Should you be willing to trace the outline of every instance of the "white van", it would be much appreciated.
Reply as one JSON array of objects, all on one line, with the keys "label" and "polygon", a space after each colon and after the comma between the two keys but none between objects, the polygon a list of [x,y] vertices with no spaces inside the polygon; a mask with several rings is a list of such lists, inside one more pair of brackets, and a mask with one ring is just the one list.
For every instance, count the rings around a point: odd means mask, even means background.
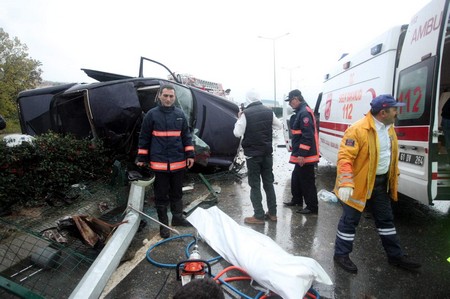
[{"label": "white van", "polygon": [[336,163],[338,149],[345,130],[353,123],[363,117],[370,109],[370,101],[375,97],[382,94],[392,94],[401,102],[405,102],[407,106],[399,108],[398,120],[395,125],[399,141],[399,166],[401,174],[399,181],[399,192],[426,204],[432,204],[433,200],[450,200],[450,168],[448,164],[449,158],[443,143],[443,133],[440,127],[442,106],[450,97],[450,59],[449,0],[433,0],[413,17],[409,25],[398,26],[379,36],[369,46],[354,54],[343,57],[325,78],[323,90],[316,104],[316,111],[320,116],[319,134],[321,155],[332,163]]}]

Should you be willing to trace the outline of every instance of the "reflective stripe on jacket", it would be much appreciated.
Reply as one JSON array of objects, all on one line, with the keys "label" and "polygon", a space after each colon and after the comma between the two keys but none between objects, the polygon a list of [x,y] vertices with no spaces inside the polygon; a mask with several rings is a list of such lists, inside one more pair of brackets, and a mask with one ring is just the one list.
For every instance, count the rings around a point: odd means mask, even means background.
[{"label": "reflective stripe on jacket", "polygon": [[157,106],[147,112],[144,118],[139,139],[138,152],[137,161],[148,163],[152,170],[165,172],[176,171],[186,168],[186,158],[194,158],[194,148],[192,139],[184,112],[180,109],[173,106],[167,107]]},{"label": "reflective stripe on jacket", "polygon": [[[337,170],[337,174],[334,193],[337,194],[340,187],[353,187],[353,193],[346,204],[362,212],[363,211],[367,201],[371,196],[375,181],[380,146],[373,117],[369,111],[366,116],[349,127],[346,131],[342,139],[338,153]],[[397,202],[398,176],[399,176],[398,161],[398,142],[394,126],[390,126],[388,132],[391,143],[391,159],[388,173],[389,177],[388,187],[391,198]]]},{"label": "reflective stripe on jacket", "polygon": [[306,164],[311,164],[319,162],[319,154],[318,135],[315,118],[312,109],[303,102],[302,102],[296,110],[296,114],[291,117],[290,121],[290,125],[292,136],[292,151],[289,162],[294,164],[298,164],[298,157],[302,155]]}]

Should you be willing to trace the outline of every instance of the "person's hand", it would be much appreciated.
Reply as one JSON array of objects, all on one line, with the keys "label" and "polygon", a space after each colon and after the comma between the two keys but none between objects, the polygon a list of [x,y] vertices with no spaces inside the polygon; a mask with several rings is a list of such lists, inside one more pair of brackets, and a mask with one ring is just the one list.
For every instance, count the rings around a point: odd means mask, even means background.
[{"label": "person's hand", "polygon": [[187,161],[187,167],[190,168],[194,165],[194,159],[192,158],[188,158]]},{"label": "person's hand", "polygon": [[136,165],[140,167],[144,167],[145,166],[145,162],[136,162]]},{"label": "person's hand", "polygon": [[241,110],[238,112],[238,117],[239,119],[244,112]]},{"label": "person's hand", "polygon": [[353,188],[351,187],[340,187],[338,191],[339,197],[343,202],[347,202],[349,198],[353,193]]},{"label": "person's hand", "polygon": [[302,167],[305,163],[304,158],[303,156],[298,156],[298,160],[297,164]]}]

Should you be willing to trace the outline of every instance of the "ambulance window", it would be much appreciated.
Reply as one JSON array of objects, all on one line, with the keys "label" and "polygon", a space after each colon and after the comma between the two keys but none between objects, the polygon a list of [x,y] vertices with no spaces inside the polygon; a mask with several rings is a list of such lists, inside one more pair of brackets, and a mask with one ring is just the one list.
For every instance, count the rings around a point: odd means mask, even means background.
[{"label": "ambulance window", "polygon": [[398,101],[406,103],[406,106],[398,109],[398,125],[427,125],[430,121],[430,103],[432,96],[432,86],[434,63],[435,59],[433,58],[421,62],[402,71],[399,77],[399,86],[397,96]]}]

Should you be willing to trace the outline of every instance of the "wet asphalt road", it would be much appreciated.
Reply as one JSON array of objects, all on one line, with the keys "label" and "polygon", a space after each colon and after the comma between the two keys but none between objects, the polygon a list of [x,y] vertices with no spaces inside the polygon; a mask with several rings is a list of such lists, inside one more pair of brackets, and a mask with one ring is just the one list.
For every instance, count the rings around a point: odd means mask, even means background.
[{"label": "wet asphalt road", "polygon": [[[395,224],[403,249],[410,257],[423,265],[418,272],[409,272],[389,265],[372,220],[368,213],[363,216],[357,231],[352,259],[358,267],[358,274],[350,274],[335,266],[332,258],[337,224],[340,217],[342,208],[339,203],[319,201],[319,215],[307,216],[296,213],[296,208],[284,207],[282,202],[291,200],[290,187],[290,177],[293,166],[287,163],[289,155],[285,148],[276,146],[284,144],[278,136],[275,140],[274,156],[275,191],[277,195],[278,211],[278,222],[250,226],[255,230],[270,237],[286,251],[294,255],[311,257],[318,261],[331,278],[334,284],[329,286],[314,282],[312,287],[324,298],[450,298],[450,263],[446,261],[450,256],[450,227],[449,202],[441,202],[434,207],[424,206],[408,199],[401,198],[399,204],[395,205]],[[161,240],[158,233],[158,225],[148,222],[146,227],[137,234],[124,260],[134,257],[139,261],[136,267],[127,265],[126,261],[117,272],[128,271],[121,283],[109,285],[102,298],[171,298],[181,284],[177,279],[177,271],[172,267],[178,262],[186,259],[185,252],[187,244],[193,240],[189,237],[176,239],[157,246],[149,253],[148,248]],[[217,193],[218,207],[238,223],[244,225],[243,218],[253,214],[245,172],[241,171],[240,175],[205,174],[209,184]],[[324,189],[331,191],[335,177],[335,168],[322,160],[317,170],[317,190]],[[187,178],[187,183],[193,183],[194,189],[185,193],[184,200],[187,205],[198,197],[209,193],[208,186],[196,174],[190,173]],[[205,260],[216,256],[206,243],[199,241],[200,253]],[[247,282],[240,282],[235,284],[242,293],[250,297],[256,296],[257,292],[249,288]],[[222,260],[212,264],[212,273],[216,274],[230,264]],[[152,205],[150,197],[144,211],[155,218],[156,213]],[[242,298],[241,294],[225,290],[226,298]],[[176,228],[183,234],[195,234],[195,228]],[[143,239],[151,241],[142,247]],[[159,265],[152,264],[149,260],[159,263]]]}]

